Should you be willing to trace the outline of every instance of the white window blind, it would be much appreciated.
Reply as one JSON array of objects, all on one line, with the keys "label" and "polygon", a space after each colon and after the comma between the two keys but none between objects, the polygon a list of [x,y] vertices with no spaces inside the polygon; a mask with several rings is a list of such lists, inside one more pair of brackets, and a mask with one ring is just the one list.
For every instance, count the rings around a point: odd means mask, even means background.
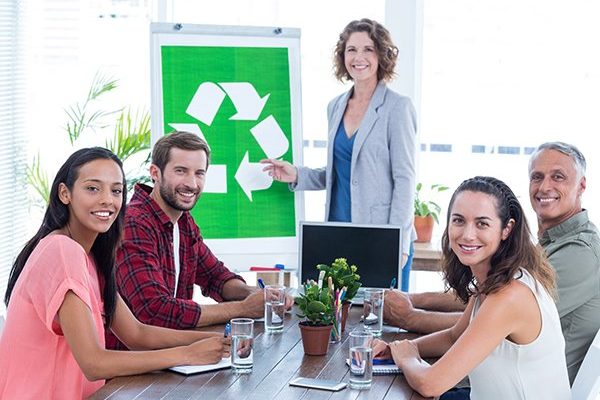
[{"label": "white window blind", "polygon": [[[26,162],[25,121],[25,68],[22,2],[11,0],[0,0],[0,293],[3,300],[9,273],[15,256],[23,245],[27,222],[27,211],[25,173]],[[0,315],[5,312],[3,301],[0,307]]]}]

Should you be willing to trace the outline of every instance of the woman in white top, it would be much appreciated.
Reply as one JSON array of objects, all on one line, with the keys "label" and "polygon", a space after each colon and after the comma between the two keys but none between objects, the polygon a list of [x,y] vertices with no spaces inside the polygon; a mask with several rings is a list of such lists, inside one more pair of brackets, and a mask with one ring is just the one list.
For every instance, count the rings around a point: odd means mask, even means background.
[{"label": "woman in white top", "polygon": [[[476,177],[464,181],[453,194],[448,211],[447,226],[442,239],[444,276],[447,283],[468,306],[454,327],[410,341],[406,340],[392,342],[388,345],[381,341],[375,342],[374,353],[376,357],[391,357],[402,370],[409,384],[424,396],[439,396],[451,388],[468,374],[471,386],[471,399],[570,399],[570,392],[564,353],[564,343],[557,311],[553,299],[555,280],[553,271],[539,248],[534,244],[521,206],[511,189],[501,181],[488,177]],[[420,357],[441,357],[431,366]]]}]

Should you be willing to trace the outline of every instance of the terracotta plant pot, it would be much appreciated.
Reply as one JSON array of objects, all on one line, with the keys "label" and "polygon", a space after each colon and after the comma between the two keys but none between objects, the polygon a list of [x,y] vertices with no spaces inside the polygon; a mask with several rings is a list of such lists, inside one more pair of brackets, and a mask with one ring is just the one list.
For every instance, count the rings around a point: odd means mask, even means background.
[{"label": "terracotta plant pot", "polygon": [[417,236],[416,242],[431,242],[432,233],[435,221],[431,215],[424,217],[418,216],[414,216],[414,224]]},{"label": "terracotta plant pot", "polygon": [[301,332],[302,339],[305,355],[324,355],[327,353],[332,325],[320,326],[311,326],[301,322],[299,325]]},{"label": "terracotta plant pot", "polygon": [[348,316],[349,306],[350,308],[351,302],[349,301],[344,301],[342,304],[342,314],[341,331],[344,332],[345,330],[346,321]]}]

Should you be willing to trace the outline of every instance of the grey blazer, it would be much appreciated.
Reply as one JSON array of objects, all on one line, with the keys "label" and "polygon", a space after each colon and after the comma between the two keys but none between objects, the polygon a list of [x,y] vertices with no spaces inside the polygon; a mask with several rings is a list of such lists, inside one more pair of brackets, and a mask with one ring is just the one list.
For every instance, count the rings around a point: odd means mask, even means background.
[{"label": "grey blazer", "polygon": [[[403,252],[408,254],[410,243],[413,239],[413,227],[415,179],[416,119],[414,108],[409,98],[399,95],[380,82],[377,87],[356,134],[351,163],[351,219],[353,223],[366,224],[387,224],[398,225],[403,228]],[[329,217],[333,171],[332,165],[334,140],[353,89],[331,100],[328,106],[328,148],[327,167],[316,169],[299,166],[297,183],[289,185],[292,190],[319,190],[326,189],[326,221]]]}]

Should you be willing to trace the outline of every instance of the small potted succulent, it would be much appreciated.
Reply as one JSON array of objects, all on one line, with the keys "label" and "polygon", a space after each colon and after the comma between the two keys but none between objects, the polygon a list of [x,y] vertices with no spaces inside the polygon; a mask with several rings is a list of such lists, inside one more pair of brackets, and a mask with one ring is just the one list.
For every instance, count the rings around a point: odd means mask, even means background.
[{"label": "small potted succulent", "polygon": [[299,294],[295,301],[300,311],[297,315],[305,320],[299,323],[305,354],[310,355],[322,355],[326,354],[328,348],[330,335],[334,320],[333,298],[326,285],[324,289],[313,281],[308,281],[304,286],[304,293]]},{"label": "small potted succulent", "polygon": [[[414,202],[414,224],[417,235],[416,242],[430,242],[431,240],[434,223],[439,223],[439,215],[441,211],[441,207],[436,203],[432,201],[421,199],[421,191],[423,187],[422,183],[417,183]],[[448,187],[440,184],[432,184],[429,191],[438,193],[449,189]]]},{"label": "small potted succulent", "polygon": [[341,330],[345,331],[345,325],[348,314],[349,305],[361,286],[360,277],[357,273],[358,268],[354,265],[349,265],[345,258],[337,258],[331,265],[321,264],[317,265],[317,270],[325,272],[324,281],[327,282],[331,276],[333,285],[335,292],[345,290],[345,292],[342,304],[342,317]]}]

